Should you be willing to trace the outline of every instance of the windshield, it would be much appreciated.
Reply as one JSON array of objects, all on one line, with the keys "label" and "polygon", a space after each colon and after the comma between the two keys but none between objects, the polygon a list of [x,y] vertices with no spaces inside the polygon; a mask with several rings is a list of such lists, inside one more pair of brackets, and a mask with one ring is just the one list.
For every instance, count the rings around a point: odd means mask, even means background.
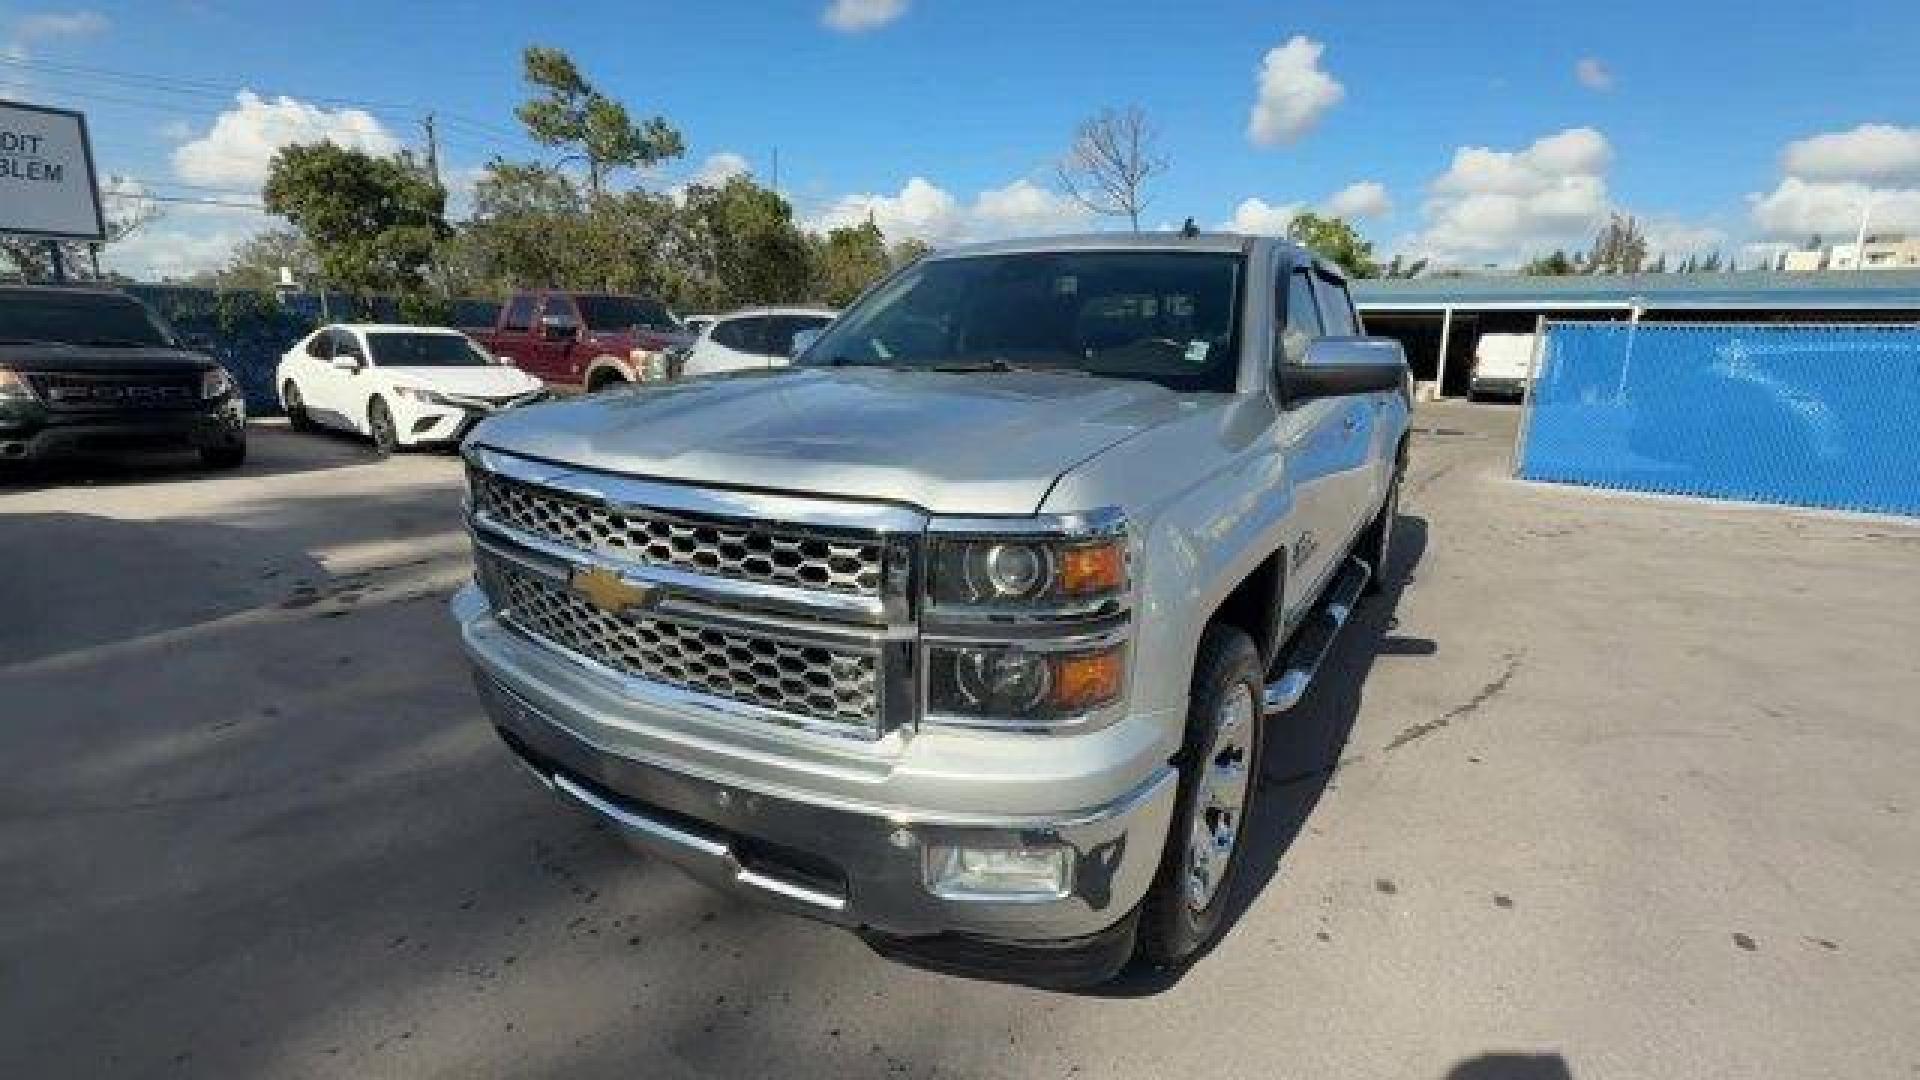
[{"label": "windshield", "polygon": [[492,362],[464,336],[452,334],[430,334],[375,332],[367,334],[373,354],[373,360],[378,366],[407,368],[422,367],[481,367]]},{"label": "windshield", "polygon": [[1024,253],[925,260],[909,268],[834,322],[801,359],[804,364],[976,370],[1043,369],[1151,381],[1179,392],[1232,392],[1237,363],[1237,302],[1241,255],[1228,252],[1088,251]]},{"label": "windshield", "polygon": [[106,293],[67,292],[40,290],[0,290],[0,342],[47,343],[110,347],[174,347],[172,335],[143,304],[129,296]]},{"label": "windshield", "polygon": [[590,331],[599,332],[619,331],[634,327],[660,331],[676,331],[678,327],[668,310],[661,303],[642,297],[599,295],[581,295],[576,298],[582,318]]}]

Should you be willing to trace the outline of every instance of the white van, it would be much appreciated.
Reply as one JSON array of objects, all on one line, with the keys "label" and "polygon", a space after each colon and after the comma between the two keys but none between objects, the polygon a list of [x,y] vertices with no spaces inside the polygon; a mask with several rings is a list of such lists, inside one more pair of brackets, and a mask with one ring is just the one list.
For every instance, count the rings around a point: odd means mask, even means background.
[{"label": "white van", "polygon": [[1517,398],[1522,396],[1531,365],[1535,338],[1533,334],[1488,333],[1479,336],[1470,380],[1470,397],[1475,400],[1496,396]]}]

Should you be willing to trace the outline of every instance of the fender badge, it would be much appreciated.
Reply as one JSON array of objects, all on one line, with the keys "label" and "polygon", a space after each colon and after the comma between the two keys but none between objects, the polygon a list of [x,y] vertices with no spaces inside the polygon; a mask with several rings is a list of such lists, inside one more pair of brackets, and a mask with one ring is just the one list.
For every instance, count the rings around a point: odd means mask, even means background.
[{"label": "fender badge", "polygon": [[631,608],[652,606],[658,596],[658,590],[651,586],[630,582],[611,570],[596,566],[576,567],[568,580],[572,589],[602,611],[617,615]]}]

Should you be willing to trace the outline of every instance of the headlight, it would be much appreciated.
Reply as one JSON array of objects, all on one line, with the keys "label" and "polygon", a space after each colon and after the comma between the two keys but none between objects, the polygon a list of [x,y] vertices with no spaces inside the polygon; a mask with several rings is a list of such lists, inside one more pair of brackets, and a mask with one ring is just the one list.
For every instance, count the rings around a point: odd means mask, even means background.
[{"label": "headlight", "polygon": [[1093,607],[1124,592],[1128,584],[1125,539],[1120,536],[1065,540],[1010,536],[978,539],[946,539],[936,541],[931,570],[931,598],[934,604],[1022,609]]},{"label": "headlight", "polygon": [[36,400],[37,396],[31,384],[24,375],[9,368],[0,367],[0,401],[9,400]]},{"label": "headlight", "polygon": [[234,392],[235,385],[230,375],[224,368],[216,367],[203,371],[200,390],[201,398],[212,399],[226,396]]},{"label": "headlight", "polygon": [[452,405],[444,395],[428,389],[403,385],[394,387],[393,392],[397,397],[426,404]]},{"label": "headlight", "polygon": [[1119,700],[1124,687],[1126,663],[1125,643],[1112,643],[1089,648],[1045,650],[1010,644],[931,646],[929,650],[928,710],[935,716],[992,727],[1033,728],[1066,726]]}]

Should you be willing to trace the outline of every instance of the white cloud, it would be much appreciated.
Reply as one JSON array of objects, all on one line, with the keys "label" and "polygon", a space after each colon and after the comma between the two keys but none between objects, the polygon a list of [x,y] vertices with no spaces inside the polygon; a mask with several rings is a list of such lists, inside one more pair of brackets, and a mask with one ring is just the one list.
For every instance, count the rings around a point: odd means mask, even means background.
[{"label": "white cloud", "polygon": [[1292,144],[1316,126],[1325,113],[1345,98],[1345,88],[1319,66],[1324,44],[1299,34],[1267,52],[1258,76],[1258,94],[1249,119],[1247,133],[1250,140],[1261,147]]},{"label": "white cloud", "polygon": [[1345,218],[1378,218],[1391,214],[1393,207],[1391,197],[1383,184],[1373,181],[1361,181],[1349,185],[1332,195],[1326,203],[1326,209],[1332,214]]},{"label": "white cloud", "polygon": [[1229,231],[1253,235],[1284,235],[1293,219],[1309,208],[1304,203],[1272,204],[1257,197],[1248,197],[1237,206],[1232,217],[1224,226]]},{"label": "white cloud", "polygon": [[325,141],[379,155],[389,155],[400,149],[400,143],[372,114],[356,109],[329,110],[284,95],[269,100],[245,90],[236,95],[236,106],[218,115],[207,133],[176,148],[172,156],[173,171],[182,179],[194,183],[250,187],[263,183],[274,152],[287,145]]},{"label": "white cloud", "polygon": [[[184,277],[223,265],[240,242],[278,221],[262,212],[239,208],[186,203],[147,205],[147,209],[157,211],[155,216],[127,238],[103,248],[102,265],[142,280]],[[109,217],[122,218],[131,216],[147,193],[147,186],[134,178],[115,176],[102,183],[103,205]]]},{"label": "white cloud", "polygon": [[1584,57],[1575,64],[1575,77],[1580,84],[1588,89],[1598,92],[1606,92],[1614,89],[1615,81],[1612,72],[1603,61],[1593,57]]},{"label": "white cloud", "polygon": [[1003,187],[980,192],[968,203],[922,177],[914,176],[894,195],[864,193],[845,196],[806,223],[817,230],[856,226],[872,218],[890,243],[913,237],[935,246],[1015,236],[1067,232],[1088,226],[1094,215],[1070,199],[1021,178]]},{"label": "white cloud", "polygon": [[822,21],[831,28],[846,33],[856,33],[880,27],[901,17],[907,10],[907,0],[833,0],[822,13]]},{"label": "white cloud", "polygon": [[1538,140],[1522,151],[1504,151],[1481,147],[1459,147],[1449,168],[1432,182],[1424,209],[1427,227],[1410,241],[1415,255],[1476,261],[1516,257],[1545,248],[1584,245],[1611,210],[1606,175],[1613,153],[1603,134],[1591,128],[1572,128]]},{"label": "white cloud", "polygon": [[1783,176],[1771,192],[1748,195],[1749,209],[1755,226],[1765,238],[1802,241],[1814,234],[1850,240],[1860,226],[1863,208],[1872,232],[1920,232],[1920,128],[1905,128],[1883,124],[1863,124],[1850,130],[1822,133],[1790,143],[1782,154]]},{"label": "white cloud", "polygon": [[105,32],[110,26],[109,20],[98,12],[90,10],[76,10],[63,12],[45,12],[21,18],[13,29],[12,37],[17,43],[26,44],[49,39],[86,37]]},{"label": "white cloud", "polygon": [[1725,231],[1715,226],[1665,218],[1653,218],[1641,222],[1649,259],[1664,255],[1671,262],[1695,255],[1704,255],[1725,249],[1730,238]]},{"label": "white cloud", "polygon": [[1789,175],[1812,181],[1853,181],[1900,186],[1909,184],[1920,186],[1920,127],[1904,128],[1882,124],[1863,124],[1851,130],[1820,134],[1788,144],[1783,156],[1784,171]]},{"label": "white cloud", "polygon": [[749,163],[744,156],[734,152],[724,151],[709,155],[688,181],[689,185],[712,187],[724,186],[732,177],[747,175],[751,170]]}]

